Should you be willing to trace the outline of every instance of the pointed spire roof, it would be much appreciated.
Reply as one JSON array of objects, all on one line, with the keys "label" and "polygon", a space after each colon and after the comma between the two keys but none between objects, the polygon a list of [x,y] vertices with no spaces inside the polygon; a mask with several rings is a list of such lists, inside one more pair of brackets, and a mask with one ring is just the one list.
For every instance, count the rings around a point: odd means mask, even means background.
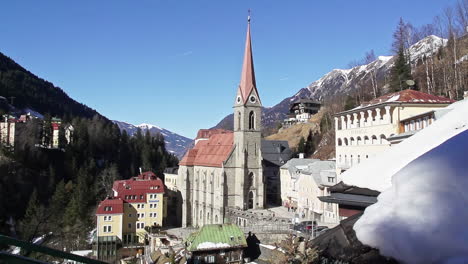
[{"label": "pointed spire roof", "polygon": [[248,23],[246,40],[245,44],[245,48],[243,64],[241,75],[241,78],[238,90],[245,105],[246,101],[247,103],[247,98],[254,89],[258,96],[258,90],[257,92],[256,84],[254,68],[253,60],[251,43],[250,24],[250,11],[249,9]]}]

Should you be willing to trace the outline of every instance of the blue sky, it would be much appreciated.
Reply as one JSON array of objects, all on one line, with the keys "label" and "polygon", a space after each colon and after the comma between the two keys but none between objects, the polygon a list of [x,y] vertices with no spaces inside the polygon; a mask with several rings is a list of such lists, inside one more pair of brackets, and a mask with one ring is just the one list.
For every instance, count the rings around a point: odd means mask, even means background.
[{"label": "blue sky", "polygon": [[218,0],[206,1],[148,0],[144,1],[116,0],[84,1],[58,1],[16,0],[1,2],[0,51],[13,59],[30,71],[62,88],[73,98],[95,109],[109,118],[135,124],[152,123],[193,139],[198,129],[211,127],[231,111],[240,75],[245,37],[247,9],[252,8],[252,42],[258,89],[264,106],[272,106],[306,86],[334,68],[345,68],[350,61],[361,58],[367,50],[374,49],[376,55],[389,55],[393,32],[400,17],[418,26],[432,22],[433,17],[442,13],[444,8],[453,4],[456,0],[398,0],[386,1],[366,0],[342,1],[334,0],[326,1]]}]

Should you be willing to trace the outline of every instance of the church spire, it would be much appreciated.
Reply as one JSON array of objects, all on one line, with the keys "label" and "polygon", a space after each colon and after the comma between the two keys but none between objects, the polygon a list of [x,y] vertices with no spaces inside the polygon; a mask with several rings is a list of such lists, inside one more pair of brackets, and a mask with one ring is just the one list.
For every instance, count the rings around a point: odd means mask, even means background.
[{"label": "church spire", "polygon": [[250,11],[249,9],[247,33],[246,39],[243,65],[241,74],[241,78],[238,90],[242,98],[244,105],[247,101],[247,98],[254,89],[258,97],[258,92],[256,86],[255,75],[253,61],[252,50],[251,45],[250,22]]}]

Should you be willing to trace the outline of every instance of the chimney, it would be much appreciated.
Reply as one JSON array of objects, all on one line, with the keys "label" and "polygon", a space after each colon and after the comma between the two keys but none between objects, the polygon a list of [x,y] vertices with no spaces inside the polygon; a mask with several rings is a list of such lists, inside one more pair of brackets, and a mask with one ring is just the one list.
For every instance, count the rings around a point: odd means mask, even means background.
[{"label": "chimney", "polygon": [[304,153],[299,153],[299,159],[304,159]]}]

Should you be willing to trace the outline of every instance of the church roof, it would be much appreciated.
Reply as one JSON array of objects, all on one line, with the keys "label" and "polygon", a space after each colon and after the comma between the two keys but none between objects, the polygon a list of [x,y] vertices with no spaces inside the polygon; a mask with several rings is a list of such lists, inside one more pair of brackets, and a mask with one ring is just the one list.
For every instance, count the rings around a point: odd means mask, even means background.
[{"label": "church roof", "polygon": [[233,148],[233,132],[225,130],[213,130],[211,134],[207,140],[203,140],[198,142],[194,147],[187,152],[178,165],[189,166],[199,166],[218,167],[222,167],[222,163],[226,161]]},{"label": "church roof", "polygon": [[250,17],[249,15],[248,23],[246,40],[245,47],[244,57],[240,83],[238,89],[242,98],[244,105],[247,101],[247,98],[254,89],[259,97],[256,85],[255,75],[254,68],[252,50],[251,44],[250,23]]}]

